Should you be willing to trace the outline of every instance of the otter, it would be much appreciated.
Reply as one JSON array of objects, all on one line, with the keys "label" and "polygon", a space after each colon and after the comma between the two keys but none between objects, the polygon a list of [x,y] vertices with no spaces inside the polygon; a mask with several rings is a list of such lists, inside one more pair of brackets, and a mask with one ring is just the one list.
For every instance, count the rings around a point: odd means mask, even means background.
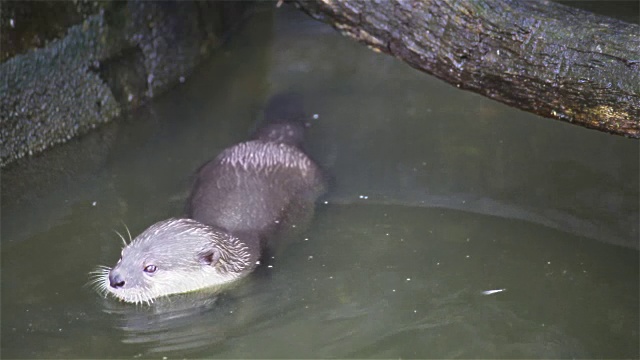
[{"label": "otter", "polygon": [[125,302],[150,304],[159,297],[226,285],[246,276],[256,268],[262,255],[288,227],[303,228],[311,218],[317,198],[323,194],[326,188],[324,176],[319,168],[302,149],[305,128],[309,125],[304,122],[299,99],[284,94],[272,99],[265,112],[265,124],[256,131],[252,139],[229,147],[199,169],[185,208],[185,217],[167,219],[152,225],[123,248],[120,259],[113,268],[101,267],[93,272],[96,289],[106,295],[111,295]]}]

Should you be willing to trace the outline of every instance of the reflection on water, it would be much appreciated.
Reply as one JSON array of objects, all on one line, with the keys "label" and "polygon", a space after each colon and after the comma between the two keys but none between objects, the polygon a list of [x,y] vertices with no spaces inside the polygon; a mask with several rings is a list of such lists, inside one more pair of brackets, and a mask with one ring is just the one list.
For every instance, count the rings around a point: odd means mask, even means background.
[{"label": "reflection on water", "polygon": [[[638,156],[638,142],[531,116],[462,91],[420,74],[397,61],[358,47],[328,28],[288,9],[280,9],[274,19],[269,12],[259,12],[247,30],[182,86],[126,119],[2,172],[2,355],[7,358],[150,357],[188,358],[397,357],[430,358],[468,357],[541,358],[579,357],[634,358],[639,357]],[[193,171],[223,148],[246,138],[268,96],[286,90],[304,94],[308,110],[318,116],[310,130],[309,151],[331,176],[332,191],[321,204],[311,227],[244,281],[218,294],[186,294],[159,300],[150,307],[125,304],[102,298],[86,286],[89,272],[99,264],[113,264],[122,244],[112,230],[122,231],[124,221],[134,236],[154,221],[181,214]],[[506,289],[486,296],[484,290]]]},{"label": "reflection on water", "polygon": [[201,294],[181,295],[156,301],[152,306],[136,306],[108,301],[104,302],[105,312],[116,321],[116,327],[121,330],[124,336],[122,342],[126,344],[141,345],[147,348],[149,352],[161,353],[182,351],[186,349],[197,348],[222,342],[225,338],[224,333],[220,331],[216,332],[216,327],[211,324],[227,323],[225,307],[220,304],[217,296],[206,292]]}]

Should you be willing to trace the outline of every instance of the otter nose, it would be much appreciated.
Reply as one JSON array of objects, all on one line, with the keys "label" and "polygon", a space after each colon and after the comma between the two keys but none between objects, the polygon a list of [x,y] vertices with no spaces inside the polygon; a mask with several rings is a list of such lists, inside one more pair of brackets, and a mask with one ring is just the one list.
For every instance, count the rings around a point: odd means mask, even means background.
[{"label": "otter nose", "polygon": [[121,275],[112,271],[109,274],[109,278],[110,286],[114,288],[120,288],[124,286],[125,282]]}]

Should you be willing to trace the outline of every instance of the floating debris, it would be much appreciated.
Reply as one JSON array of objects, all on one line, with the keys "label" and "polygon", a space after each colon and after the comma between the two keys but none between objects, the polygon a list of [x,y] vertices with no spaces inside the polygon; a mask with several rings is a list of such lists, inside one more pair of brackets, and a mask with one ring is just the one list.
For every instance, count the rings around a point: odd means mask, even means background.
[{"label": "floating debris", "polygon": [[491,295],[497,293],[499,293],[507,290],[503,288],[504,289],[500,289],[488,290],[482,291],[482,294],[485,295]]}]

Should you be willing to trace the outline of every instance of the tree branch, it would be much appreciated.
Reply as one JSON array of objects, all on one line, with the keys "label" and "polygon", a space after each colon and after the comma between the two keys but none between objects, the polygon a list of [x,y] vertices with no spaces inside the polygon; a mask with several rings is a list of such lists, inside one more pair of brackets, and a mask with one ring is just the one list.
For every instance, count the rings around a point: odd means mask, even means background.
[{"label": "tree branch", "polygon": [[470,90],[517,108],[544,116],[611,133],[636,138],[640,138],[640,26],[597,15],[581,10],[546,1],[491,0],[461,0],[457,1],[435,0],[382,1],[330,0],[296,0],[300,7],[313,17],[328,23],[343,33],[376,50],[398,57],[415,68],[433,75],[460,88]]}]

